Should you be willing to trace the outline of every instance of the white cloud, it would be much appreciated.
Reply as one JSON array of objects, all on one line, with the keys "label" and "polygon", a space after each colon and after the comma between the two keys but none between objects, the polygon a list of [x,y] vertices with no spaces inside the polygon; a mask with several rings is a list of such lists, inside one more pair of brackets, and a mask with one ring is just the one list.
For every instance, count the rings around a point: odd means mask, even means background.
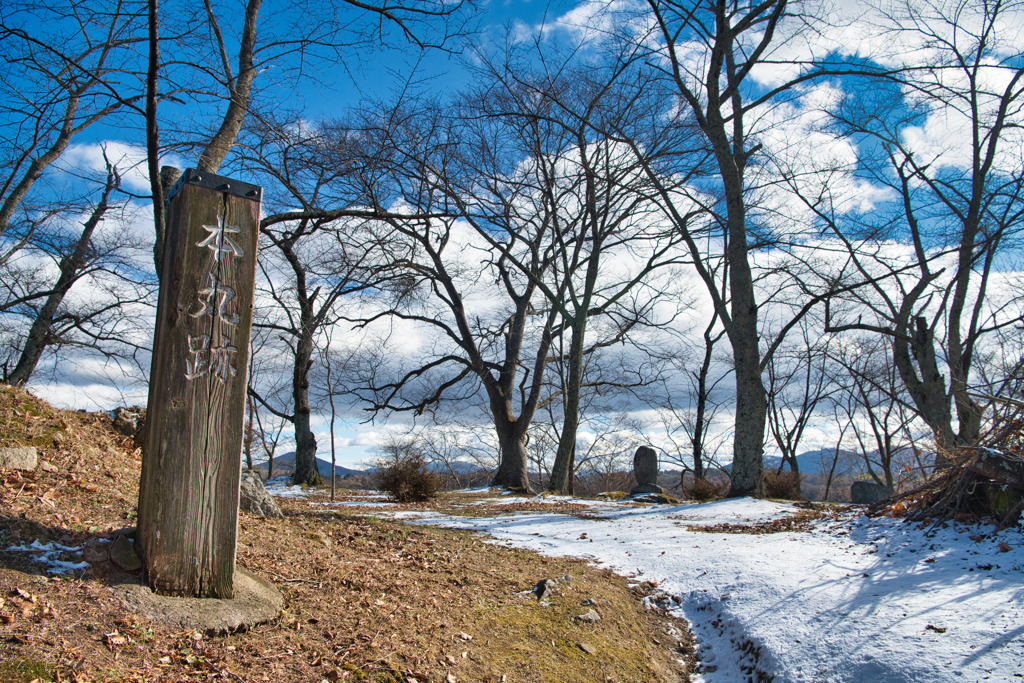
[{"label": "white cloud", "polygon": [[[144,147],[118,141],[109,140],[95,143],[70,145],[61,158],[60,165],[67,172],[87,172],[98,176],[105,173],[106,167],[104,157],[119,170],[124,188],[133,192],[148,194],[151,190],[147,164],[147,153]],[[160,159],[160,165],[181,165],[181,160],[174,156],[168,156]]]}]

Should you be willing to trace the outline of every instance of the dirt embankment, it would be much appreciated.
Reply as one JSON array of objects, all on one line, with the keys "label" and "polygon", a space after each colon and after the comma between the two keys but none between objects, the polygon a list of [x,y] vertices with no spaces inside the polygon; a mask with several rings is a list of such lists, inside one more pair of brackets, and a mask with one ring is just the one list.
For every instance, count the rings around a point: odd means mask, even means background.
[{"label": "dirt embankment", "polygon": [[[114,432],[108,416],[56,410],[23,391],[0,387],[0,446],[34,445],[47,464],[33,471],[0,470],[0,681],[270,681],[386,681],[406,683],[488,681],[632,682],[685,681],[693,664],[692,642],[683,625],[641,606],[639,596],[622,578],[575,560],[549,558],[488,544],[471,534],[429,527],[415,527],[326,508],[320,499],[281,501],[285,517],[271,521],[241,514],[238,564],[275,583],[285,595],[286,610],[278,620],[246,632],[220,637],[171,629],[126,611],[109,588],[114,569],[101,549],[116,530],[133,524],[141,456],[129,439]],[[572,576],[542,601],[529,591],[539,579]],[[49,573],[42,559],[73,567],[64,574]],[[592,610],[600,620],[579,619]]]}]

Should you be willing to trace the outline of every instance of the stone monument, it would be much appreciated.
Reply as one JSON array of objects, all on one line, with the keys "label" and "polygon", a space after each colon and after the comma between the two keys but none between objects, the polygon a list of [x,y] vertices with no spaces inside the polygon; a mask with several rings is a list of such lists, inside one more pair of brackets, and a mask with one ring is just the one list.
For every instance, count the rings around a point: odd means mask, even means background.
[{"label": "stone monument", "polygon": [[633,494],[656,493],[664,493],[664,489],[658,485],[658,460],[656,450],[647,446],[640,446],[634,456],[634,475],[638,484],[629,492]]}]

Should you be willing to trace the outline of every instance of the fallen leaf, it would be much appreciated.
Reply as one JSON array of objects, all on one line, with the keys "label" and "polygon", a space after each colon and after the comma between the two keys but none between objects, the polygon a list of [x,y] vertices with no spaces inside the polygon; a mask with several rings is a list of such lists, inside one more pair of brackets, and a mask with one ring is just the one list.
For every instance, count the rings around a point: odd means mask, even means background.
[{"label": "fallen leaf", "polygon": [[127,637],[122,635],[115,631],[114,633],[104,634],[103,639],[108,648],[113,651],[117,647],[126,645],[128,641]]}]

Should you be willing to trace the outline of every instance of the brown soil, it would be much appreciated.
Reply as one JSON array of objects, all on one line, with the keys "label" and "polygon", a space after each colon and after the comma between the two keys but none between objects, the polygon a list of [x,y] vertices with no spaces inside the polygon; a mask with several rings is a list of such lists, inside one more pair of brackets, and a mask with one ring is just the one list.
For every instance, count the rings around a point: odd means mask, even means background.
[{"label": "brown soil", "polygon": [[[114,568],[102,558],[103,541],[133,522],[141,455],[104,415],[57,411],[24,392],[0,387],[0,446],[34,444],[57,471],[19,472],[0,470],[0,681],[251,681],[389,681],[402,683],[488,681],[686,681],[693,666],[692,641],[683,624],[640,606],[641,588],[630,589],[623,578],[576,560],[551,558],[489,544],[473,534],[438,528],[411,526],[315,504],[325,499],[279,500],[286,517],[272,521],[241,514],[238,564],[275,583],[286,597],[286,610],[278,621],[224,637],[173,629],[129,613],[115,598],[108,579]],[[90,567],[61,576],[46,575],[31,553],[7,550],[36,541],[86,548],[62,559],[92,559]],[[574,579],[542,604],[528,591],[538,580],[568,575]],[[603,617],[594,624],[574,619],[592,607]],[[454,509],[465,499],[451,496],[435,507]],[[511,511],[492,506],[489,513],[502,514]]]},{"label": "brown soil", "polygon": [[813,504],[796,512],[789,516],[768,521],[744,524],[730,523],[723,523],[712,525],[687,525],[686,529],[693,532],[710,533],[723,533],[759,535],[789,532],[808,532],[812,530],[816,521],[828,517],[836,518],[838,512],[844,508],[820,504]]}]

